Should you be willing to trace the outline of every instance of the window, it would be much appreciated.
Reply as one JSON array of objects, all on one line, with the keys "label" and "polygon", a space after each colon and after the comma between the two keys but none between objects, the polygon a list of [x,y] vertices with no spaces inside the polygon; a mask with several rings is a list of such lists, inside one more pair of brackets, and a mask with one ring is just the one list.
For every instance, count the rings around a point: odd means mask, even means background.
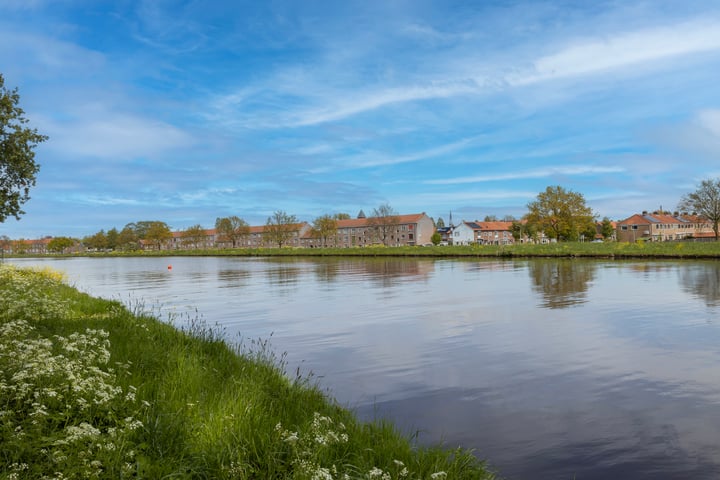
[{"label": "window", "polygon": [[632,225],[632,230],[637,230],[638,228],[638,226],[636,225]]},{"label": "window", "polygon": [[622,225],[621,227],[621,231],[622,230],[626,231],[628,229],[627,226],[628,225]]}]

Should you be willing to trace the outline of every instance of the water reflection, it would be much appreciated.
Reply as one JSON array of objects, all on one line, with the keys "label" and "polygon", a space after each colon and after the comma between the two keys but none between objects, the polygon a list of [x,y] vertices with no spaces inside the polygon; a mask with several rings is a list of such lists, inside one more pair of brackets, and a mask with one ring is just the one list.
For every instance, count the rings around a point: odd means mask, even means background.
[{"label": "water reflection", "polygon": [[704,263],[694,264],[680,270],[680,283],[685,291],[695,296],[704,300],[707,306],[714,307],[720,305],[720,265],[716,262],[702,262]]},{"label": "water reflection", "polygon": [[217,277],[221,288],[241,288],[247,286],[251,279],[252,275],[250,271],[241,269],[219,269],[217,272]]},{"label": "water reflection", "polygon": [[542,296],[541,307],[553,309],[560,309],[581,304],[587,302],[587,291],[595,276],[596,263],[592,262],[561,259],[563,260],[540,260],[529,262],[529,273],[533,283],[533,289]]}]

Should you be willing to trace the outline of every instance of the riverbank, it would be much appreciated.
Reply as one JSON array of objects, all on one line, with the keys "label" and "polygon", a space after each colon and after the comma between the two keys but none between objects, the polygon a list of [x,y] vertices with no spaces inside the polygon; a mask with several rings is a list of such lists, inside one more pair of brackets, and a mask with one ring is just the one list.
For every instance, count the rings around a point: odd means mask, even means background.
[{"label": "riverbank", "polygon": [[[64,255],[52,254],[52,256],[229,256],[262,257],[280,256],[293,257],[351,256],[356,257],[437,257],[443,258],[464,257],[476,257],[527,258],[537,257],[570,258],[576,257],[589,258],[656,258],[683,259],[720,258],[720,242],[645,242],[639,241],[634,243],[620,242],[569,242],[540,245],[524,244],[501,246],[494,245],[403,247],[385,247],[381,246],[348,248],[264,248],[242,249],[197,249],[96,252]],[[14,255],[7,258],[35,257],[39,255]]]},{"label": "riverbank", "polygon": [[0,478],[208,478],[385,479],[494,478],[468,450],[420,447],[387,423],[361,423],[350,412],[327,397],[310,379],[286,374],[282,357],[276,357],[265,341],[232,348],[219,331],[198,323],[182,332],[157,319],[130,311],[118,302],[93,298],[65,284],[60,273],[48,270],[29,270],[0,265],[0,442],[3,446],[0,462]]}]

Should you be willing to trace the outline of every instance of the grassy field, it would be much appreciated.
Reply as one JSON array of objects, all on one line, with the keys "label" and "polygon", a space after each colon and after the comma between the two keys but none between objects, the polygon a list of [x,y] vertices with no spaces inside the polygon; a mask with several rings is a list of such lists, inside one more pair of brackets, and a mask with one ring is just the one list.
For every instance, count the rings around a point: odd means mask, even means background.
[{"label": "grassy field", "polygon": [[91,253],[82,255],[101,256],[266,256],[344,256],[377,257],[384,256],[407,257],[584,257],[611,258],[720,258],[720,242],[645,242],[639,241],[634,243],[608,242],[603,243],[577,242],[558,243],[543,245],[523,244],[507,246],[441,246],[419,247],[384,247],[380,246],[349,248],[288,248],[216,249],[144,251],[124,252]]},{"label": "grassy field", "polygon": [[460,448],[421,447],[387,423],[363,423],[326,396],[309,379],[286,374],[282,358],[275,357],[265,341],[232,348],[217,330],[197,324],[183,332],[155,319],[133,313],[119,303],[90,297],[66,285],[59,273],[49,270],[28,270],[0,264],[0,479],[86,479],[90,478],[205,479],[482,479],[495,478],[471,452]]}]

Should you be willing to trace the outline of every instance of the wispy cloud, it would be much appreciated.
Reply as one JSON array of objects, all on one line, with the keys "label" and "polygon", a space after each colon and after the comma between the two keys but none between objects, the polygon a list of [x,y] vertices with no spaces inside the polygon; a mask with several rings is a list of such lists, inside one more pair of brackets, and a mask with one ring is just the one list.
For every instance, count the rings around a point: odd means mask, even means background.
[{"label": "wispy cloud", "polygon": [[61,121],[42,117],[36,119],[42,131],[52,138],[52,142],[48,143],[48,147],[67,156],[81,156],[116,159],[126,161],[138,156],[151,156],[163,152],[180,150],[194,144],[195,140],[191,135],[179,128],[160,121],[131,114],[117,114],[103,109],[91,117],[86,115],[71,121]]},{"label": "wispy cloud", "polygon": [[615,173],[620,173],[626,170],[622,167],[613,166],[609,167],[587,166],[550,166],[531,170],[489,175],[468,176],[445,179],[426,180],[423,183],[430,185],[445,185],[475,183],[527,179],[545,178],[555,176],[570,176],[593,175]]},{"label": "wispy cloud", "polygon": [[544,81],[582,75],[589,75],[632,66],[642,63],[702,52],[720,50],[720,21],[703,19],[672,25],[610,35],[604,38],[578,41],[555,53],[541,57],[534,61],[532,71],[509,76],[507,80],[510,85],[519,86]]}]

